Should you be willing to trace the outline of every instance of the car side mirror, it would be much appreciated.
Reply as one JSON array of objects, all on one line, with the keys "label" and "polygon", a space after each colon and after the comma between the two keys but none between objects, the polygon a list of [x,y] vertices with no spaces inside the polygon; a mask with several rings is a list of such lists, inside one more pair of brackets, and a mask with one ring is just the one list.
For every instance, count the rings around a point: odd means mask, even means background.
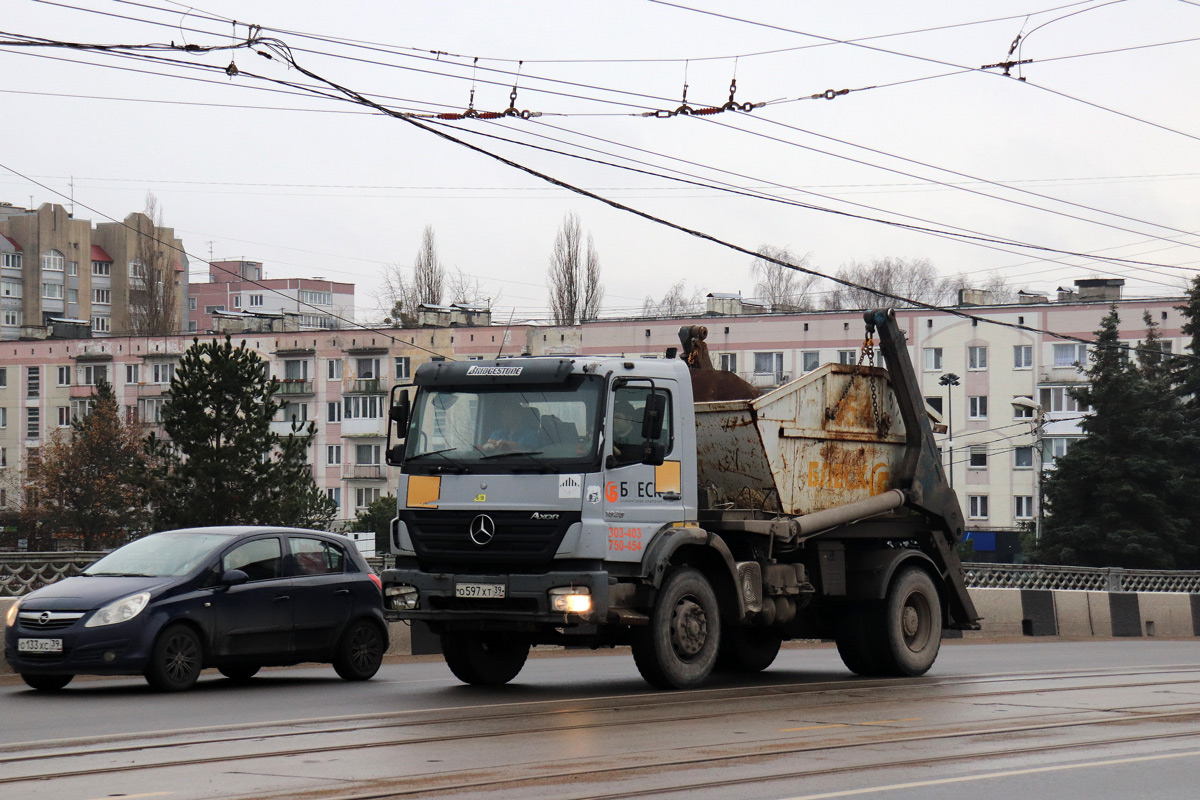
[{"label": "car side mirror", "polygon": [[220,582],[221,586],[228,588],[235,586],[241,585],[249,581],[249,575],[240,569],[231,569],[224,572],[221,577]]}]

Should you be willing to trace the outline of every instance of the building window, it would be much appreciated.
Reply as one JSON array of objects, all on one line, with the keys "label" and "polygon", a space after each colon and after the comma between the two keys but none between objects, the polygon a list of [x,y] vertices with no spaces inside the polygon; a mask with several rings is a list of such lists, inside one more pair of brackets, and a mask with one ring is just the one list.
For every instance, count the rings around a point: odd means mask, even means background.
[{"label": "building window", "polygon": [[241,299],[240,295],[233,295],[232,300],[232,307],[235,309],[239,309],[241,306]]},{"label": "building window", "polygon": [[0,429],[4,429],[7,428],[7,407],[0,407]]},{"label": "building window", "polygon": [[987,419],[987,396],[970,396],[968,399],[968,419]]},{"label": "building window", "polygon": [[986,519],[988,516],[988,495],[968,495],[969,519]]},{"label": "building window", "polygon": [[355,446],[356,465],[380,465],[380,451],[381,449],[379,445],[361,444]]},{"label": "building window", "polygon": [[7,447],[0,447],[0,468],[7,467]]},{"label": "building window", "polygon": [[1087,363],[1087,354],[1086,345],[1082,344],[1053,344],[1053,352],[1054,366],[1059,368],[1064,367],[1081,366]]},{"label": "building window", "polygon": [[783,365],[783,352],[759,352],[754,354],[754,373],[760,375],[774,375],[776,380],[781,380],[778,376],[782,373]]},{"label": "building window", "polygon": [[312,305],[323,305],[327,306],[332,304],[332,293],[304,290],[300,290],[299,295],[300,302]]},{"label": "building window", "polygon": [[22,311],[11,309],[4,309],[2,316],[2,324],[6,326],[20,326],[22,318]]},{"label": "building window", "polygon": [[969,467],[976,469],[986,469],[988,464],[987,457],[987,450],[986,446],[972,446],[969,451]]},{"label": "building window", "polygon": [[6,280],[0,280],[0,296],[14,298],[21,298],[23,295],[23,286],[21,282],[17,280],[4,279]]},{"label": "building window", "polygon": [[197,310],[197,298],[192,297],[188,299],[189,310],[193,311]]},{"label": "building window", "polygon": [[40,435],[40,409],[35,406],[27,407],[27,427],[26,436],[30,439],[37,439]]},{"label": "building window", "polygon": [[67,299],[68,303],[73,304],[78,304],[78,290],[74,288],[69,288],[67,291]]},{"label": "building window", "polygon": [[94,332],[99,332],[106,333],[111,331],[111,318],[108,316],[94,316],[92,319],[92,327]]},{"label": "building window", "polygon": [[1031,469],[1033,466],[1033,446],[1019,446],[1014,448],[1014,469]]},{"label": "building window", "polygon": [[802,351],[801,355],[802,369],[804,373],[810,372],[818,368],[820,361],[820,355],[819,351]]},{"label": "building window", "polygon": [[70,261],[68,264],[68,269],[67,274],[70,276],[78,276],[78,262],[74,261]]},{"label": "building window", "polygon": [[19,253],[4,253],[0,265],[6,268],[22,269],[22,255]]},{"label": "building window", "polygon": [[70,366],[59,366],[57,369],[57,386],[70,386]]},{"label": "building window", "polygon": [[1014,369],[1032,369],[1032,357],[1033,349],[1032,345],[1013,345]]},{"label": "building window", "polygon": [[[1013,419],[1034,419],[1034,408],[1020,405],[1013,405],[1014,412]],[[1032,402],[1032,397],[1025,395],[1014,396],[1014,400],[1021,399]]]},{"label": "building window", "polygon": [[327,465],[332,466],[340,465],[342,462],[342,449],[341,445],[327,445]]},{"label": "building window", "polygon": [[7,367],[0,367],[0,388],[7,388]]},{"label": "building window", "polygon": [[286,380],[293,381],[306,381],[308,378],[308,360],[286,360],[284,363],[284,376]]},{"label": "building window", "polygon": [[395,377],[397,381],[411,380],[411,357],[395,357]]},{"label": "building window", "polygon": [[40,396],[40,367],[35,366],[27,367],[27,392],[26,396],[29,398],[35,398]]},{"label": "building window", "polygon": [[971,346],[966,349],[968,349],[968,370],[982,371],[987,369],[987,346]]},{"label": "building window", "polygon": [[1058,387],[1044,387],[1040,389],[1040,402],[1045,412],[1088,412],[1088,406],[1075,399],[1070,393],[1070,387],[1060,386]]},{"label": "building window", "polygon": [[213,305],[209,306],[205,306],[205,314],[210,315],[215,313],[224,311],[225,309],[224,305]]},{"label": "building window", "polygon": [[308,421],[308,403],[288,403],[282,410],[286,418],[294,422],[297,421],[303,423]]},{"label": "building window", "polygon": [[169,384],[174,376],[176,364],[172,363],[157,363],[152,365],[152,373],[153,383],[160,384]]},{"label": "building window", "polygon": [[97,385],[100,379],[107,379],[108,375],[107,370],[107,365],[85,365],[80,368],[81,383],[84,385],[93,386]]},{"label": "building window", "polygon": [[85,418],[91,413],[93,404],[90,398],[71,401],[71,420],[80,420]]},{"label": "building window", "polygon": [[62,428],[69,427],[71,422],[71,406],[56,406],[57,413],[58,427]]},{"label": "building window", "polygon": [[340,512],[341,504],[341,487],[334,487],[332,488],[327,488],[326,491],[327,497],[334,502]]},{"label": "building window", "polygon": [[339,359],[331,359],[327,361],[327,380],[340,380],[342,377],[342,361]]},{"label": "building window", "polygon": [[380,495],[380,488],[356,488],[356,508],[364,508],[368,506],[379,499]]},{"label": "building window", "polygon": [[327,422],[340,422],[342,419],[342,404],[336,401],[327,403]]},{"label": "building window", "polygon": [[856,360],[856,350],[838,350],[838,363],[845,365],[854,365]]},{"label": "building window", "polygon": [[924,367],[925,371],[938,371],[942,370],[943,354],[942,348],[924,348]]},{"label": "building window", "polygon": [[62,272],[65,270],[66,260],[62,253],[56,250],[51,250],[41,255],[41,266],[43,270]]},{"label": "building window", "polygon": [[381,377],[379,369],[379,358],[358,358],[356,361],[356,373],[358,379],[377,379]]},{"label": "building window", "polygon": [[251,307],[259,307],[263,306],[263,295],[259,294],[253,294],[249,296],[249,303]]},{"label": "building window", "polygon": [[344,419],[348,420],[357,419],[376,419],[383,416],[385,398],[380,395],[354,395],[343,398],[344,411]]},{"label": "building window", "polygon": [[141,422],[149,424],[157,424],[161,423],[161,412],[166,398],[156,397],[154,398],[140,398],[138,402],[138,417]]},{"label": "building window", "polygon": [[188,320],[188,332],[196,332],[198,329],[198,325],[197,321],[193,320]]},{"label": "building window", "polygon": [[111,276],[111,262],[93,261],[92,264],[92,276]]},{"label": "building window", "polygon": [[1042,456],[1043,464],[1047,466],[1052,466],[1055,460],[1068,452],[1072,439],[1056,437],[1044,439]]},{"label": "building window", "polygon": [[737,372],[737,353],[720,353],[720,370],[728,372]]},{"label": "building window", "polygon": [[46,299],[63,299],[64,293],[63,285],[59,283],[42,283],[42,297]]},{"label": "building window", "polygon": [[93,289],[92,296],[92,302],[99,304],[111,304],[111,290],[106,288]]},{"label": "building window", "polygon": [[1014,517],[1017,519],[1033,519],[1033,496],[1014,496],[1015,506]]},{"label": "building window", "polygon": [[140,365],[136,364],[127,364],[125,369],[126,375],[126,384],[136,384],[140,382]]}]

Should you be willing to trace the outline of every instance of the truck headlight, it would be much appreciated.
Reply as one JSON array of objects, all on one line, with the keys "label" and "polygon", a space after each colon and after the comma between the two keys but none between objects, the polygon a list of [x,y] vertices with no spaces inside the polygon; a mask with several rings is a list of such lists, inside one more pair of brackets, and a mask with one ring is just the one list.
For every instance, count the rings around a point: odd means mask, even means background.
[{"label": "truck headlight", "polygon": [[416,610],[419,605],[419,590],[415,587],[404,583],[386,587],[384,594],[389,608],[393,610]]},{"label": "truck headlight", "polygon": [[549,590],[552,611],[574,614],[586,614],[590,612],[592,607],[592,602],[589,589],[585,587],[556,587]]},{"label": "truck headlight", "polygon": [[100,609],[85,623],[85,627],[98,627],[125,622],[137,616],[146,606],[150,598],[150,592],[142,592],[111,602]]}]

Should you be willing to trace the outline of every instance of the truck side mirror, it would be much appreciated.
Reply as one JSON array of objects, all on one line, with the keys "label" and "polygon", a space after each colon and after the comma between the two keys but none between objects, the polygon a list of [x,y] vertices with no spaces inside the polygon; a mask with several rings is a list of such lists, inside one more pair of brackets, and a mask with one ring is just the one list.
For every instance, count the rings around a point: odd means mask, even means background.
[{"label": "truck side mirror", "polygon": [[641,460],[642,464],[653,466],[659,466],[664,464],[666,447],[660,442],[647,440],[644,444],[643,456]]},{"label": "truck side mirror", "polygon": [[658,440],[662,436],[667,399],[665,394],[653,392],[646,396],[642,424],[642,439],[647,440]]},{"label": "truck side mirror", "polygon": [[[391,390],[390,404],[388,412],[387,439],[385,447],[385,460],[388,466],[399,466],[404,456],[404,445],[410,413],[410,401],[408,393],[399,386],[393,386]],[[393,427],[395,428],[397,444],[393,445]]]}]

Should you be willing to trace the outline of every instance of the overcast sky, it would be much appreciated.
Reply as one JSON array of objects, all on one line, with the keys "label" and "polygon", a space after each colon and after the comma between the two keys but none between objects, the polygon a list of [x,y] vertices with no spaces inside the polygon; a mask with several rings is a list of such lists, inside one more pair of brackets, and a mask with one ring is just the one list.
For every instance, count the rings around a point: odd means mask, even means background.
[{"label": "overcast sky", "polygon": [[[751,2],[550,1],[311,2],[132,2],[4,0],[0,40],[15,34],[74,43],[225,45],[248,38],[247,21],[289,48],[299,67],[396,110],[424,114],[466,110],[503,111],[516,80],[516,108],[541,113],[539,117],[441,122],[441,130],[563,181],[742,247],[785,246],[823,272],[878,257],[929,258],[943,275],[966,273],[981,283],[998,273],[1013,287],[1047,292],[1085,276],[1124,276],[1127,295],[1176,295],[1200,260],[1200,4],[1186,0],[1103,2]],[[151,190],[192,257],[193,281],[205,281],[207,257],[261,260],[270,278],[321,276],[358,284],[359,320],[370,318],[383,270],[391,263],[411,268],[425,224],[434,226],[442,261],[479,281],[501,319],[545,316],[547,259],[563,215],[575,210],[600,253],[607,314],[632,313],[682,279],[694,290],[754,293],[751,258],[569,192],[371,109],[263,79],[334,91],[284,63],[246,50],[194,53],[154,50],[154,60],[71,49],[2,45],[0,200],[23,206],[74,199],[76,215],[98,221],[140,210]],[[657,118],[644,113],[679,108],[685,82],[690,107],[721,106],[736,73],[738,103],[767,103],[749,112]],[[1054,250],[1149,262],[1151,267],[1057,254]],[[1028,58],[1007,77],[981,66]],[[880,220],[942,231],[937,235],[889,225]],[[811,95],[850,89],[830,101]],[[947,238],[946,231],[990,241]],[[225,76],[232,59],[241,74]]]}]

